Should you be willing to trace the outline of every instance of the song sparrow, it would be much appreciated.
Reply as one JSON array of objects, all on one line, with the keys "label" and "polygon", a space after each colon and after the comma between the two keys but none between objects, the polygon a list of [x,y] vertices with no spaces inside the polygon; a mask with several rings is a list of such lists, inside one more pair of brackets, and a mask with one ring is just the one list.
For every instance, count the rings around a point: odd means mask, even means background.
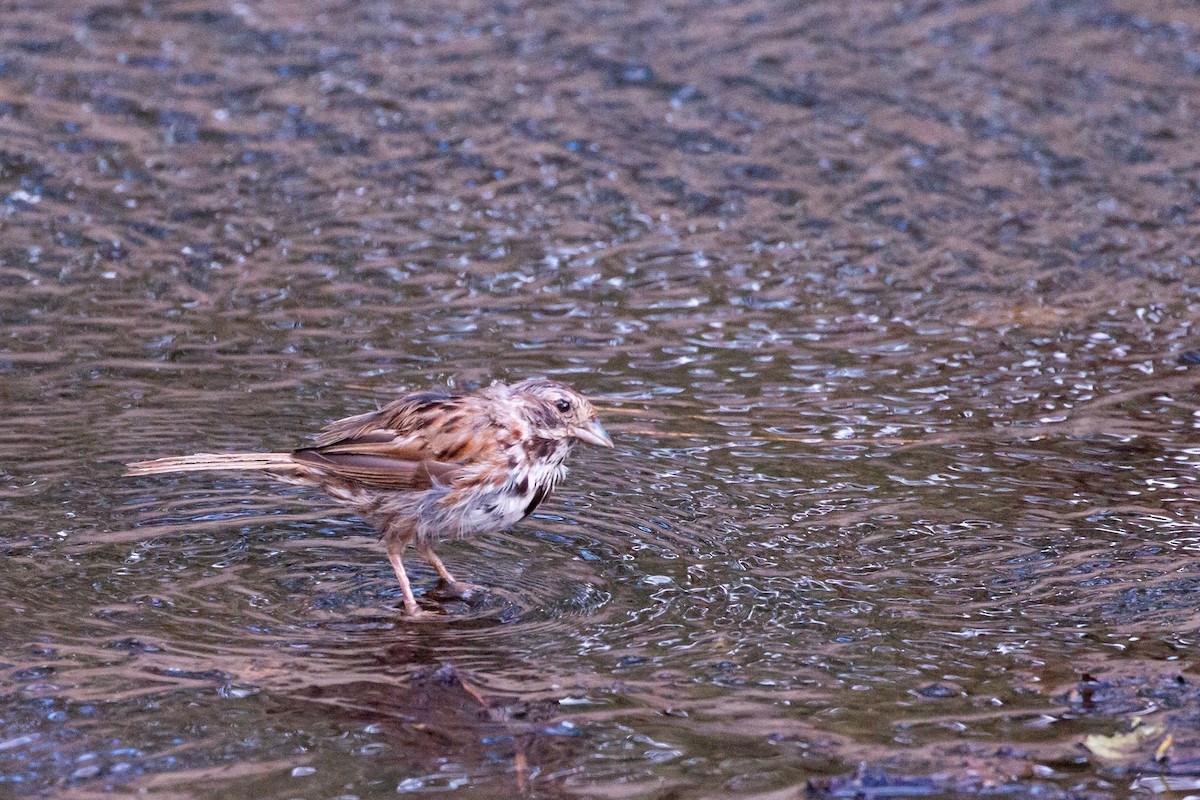
[{"label": "song sparrow", "polygon": [[440,539],[455,539],[507,528],[531,513],[566,475],[564,460],[576,440],[604,447],[614,446],[588,400],[567,385],[550,380],[532,379],[509,385],[497,383],[468,395],[435,390],[407,395],[376,411],[342,419],[327,426],[312,446],[285,453],[225,453],[166,458],[129,464],[127,475],[216,470],[263,470],[288,482],[320,486],[335,500],[350,507],[380,530],[403,593],[406,612],[413,616],[420,613],[400,556],[411,541],[456,595],[465,596],[471,587],[457,581],[431,549]]}]

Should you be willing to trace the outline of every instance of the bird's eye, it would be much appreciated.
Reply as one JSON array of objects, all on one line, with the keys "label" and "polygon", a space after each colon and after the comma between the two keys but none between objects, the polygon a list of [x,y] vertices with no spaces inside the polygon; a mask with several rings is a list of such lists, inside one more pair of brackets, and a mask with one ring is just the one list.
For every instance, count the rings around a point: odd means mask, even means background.
[{"label": "bird's eye", "polygon": [[566,413],[570,410],[571,406],[569,401],[563,398],[559,398],[555,403],[556,408],[562,413]]}]

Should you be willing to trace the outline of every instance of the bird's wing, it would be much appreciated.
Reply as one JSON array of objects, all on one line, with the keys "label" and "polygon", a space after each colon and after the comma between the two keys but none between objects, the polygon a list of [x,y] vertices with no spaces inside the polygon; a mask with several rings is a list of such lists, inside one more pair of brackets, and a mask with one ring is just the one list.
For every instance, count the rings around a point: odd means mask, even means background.
[{"label": "bird's wing", "polygon": [[331,475],[378,488],[418,490],[431,488],[435,483],[448,484],[469,468],[498,455],[499,451],[493,420],[474,398],[432,392],[406,396],[377,411],[340,420],[327,427],[314,446],[295,451],[293,458]]},{"label": "bird's wing", "polygon": [[295,451],[292,455],[293,460],[318,469],[327,475],[347,480],[366,487],[395,490],[424,490],[432,488],[436,484],[447,484],[452,482],[461,465],[425,460],[409,460],[368,454],[346,453],[327,453],[317,448]]},{"label": "bird's wing", "polygon": [[409,433],[424,426],[444,410],[464,403],[468,399],[442,391],[431,391],[406,395],[378,410],[337,420],[326,427],[316,441],[316,448],[376,434],[382,430],[397,434]]}]

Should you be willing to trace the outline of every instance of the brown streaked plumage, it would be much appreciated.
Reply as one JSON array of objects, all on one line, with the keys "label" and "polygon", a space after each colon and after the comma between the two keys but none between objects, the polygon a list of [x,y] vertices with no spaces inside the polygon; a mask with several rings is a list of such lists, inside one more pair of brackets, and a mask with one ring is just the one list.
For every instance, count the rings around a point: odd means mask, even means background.
[{"label": "brown streaked plumage", "polygon": [[564,383],[533,378],[512,385],[496,384],[468,395],[437,391],[408,394],[379,410],[339,420],[327,426],[312,446],[285,453],[243,453],[197,454],[128,464],[127,475],[219,470],[263,470],[289,482],[320,486],[335,500],[354,509],[380,530],[403,593],[406,611],[413,616],[420,613],[400,557],[411,541],[453,591],[463,596],[471,588],[456,581],[432,550],[437,541],[507,528],[532,512],[566,474],[564,460],[576,440],[608,448],[613,445],[587,399]]}]

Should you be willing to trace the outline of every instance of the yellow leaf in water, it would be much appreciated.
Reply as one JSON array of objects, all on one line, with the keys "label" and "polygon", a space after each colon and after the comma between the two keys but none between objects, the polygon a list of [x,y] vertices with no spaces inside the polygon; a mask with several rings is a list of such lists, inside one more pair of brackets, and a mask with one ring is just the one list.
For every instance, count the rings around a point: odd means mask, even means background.
[{"label": "yellow leaf in water", "polygon": [[1173,741],[1173,736],[1169,732],[1156,751],[1155,756],[1155,761],[1160,762],[1164,760],[1167,756],[1168,751]]},{"label": "yellow leaf in water", "polygon": [[1090,735],[1085,738],[1084,745],[1096,757],[1104,761],[1117,762],[1135,760],[1143,749],[1145,744],[1161,735],[1165,731],[1159,726],[1142,724],[1136,727],[1129,733],[1108,736]]}]

